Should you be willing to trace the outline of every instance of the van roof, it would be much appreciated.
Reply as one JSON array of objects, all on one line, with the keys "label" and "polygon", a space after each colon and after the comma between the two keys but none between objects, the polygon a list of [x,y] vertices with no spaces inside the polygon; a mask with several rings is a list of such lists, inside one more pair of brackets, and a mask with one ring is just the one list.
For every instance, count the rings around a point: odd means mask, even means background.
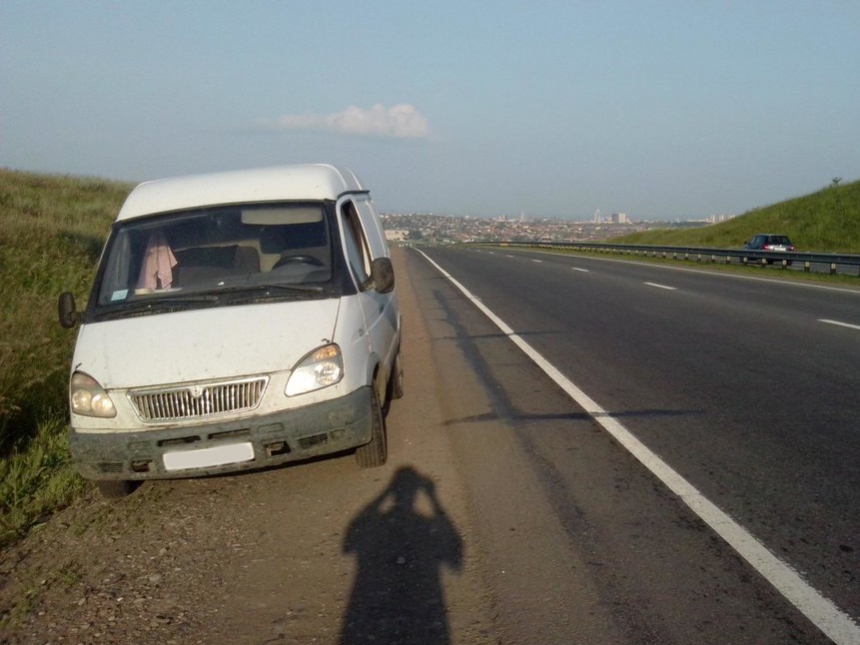
[{"label": "van roof", "polygon": [[337,198],[345,193],[366,191],[355,174],[346,168],[323,164],[306,164],[231,171],[161,179],[141,183],[130,193],[117,216],[117,221],[151,214],[212,205],[289,200],[305,200],[312,201]]}]

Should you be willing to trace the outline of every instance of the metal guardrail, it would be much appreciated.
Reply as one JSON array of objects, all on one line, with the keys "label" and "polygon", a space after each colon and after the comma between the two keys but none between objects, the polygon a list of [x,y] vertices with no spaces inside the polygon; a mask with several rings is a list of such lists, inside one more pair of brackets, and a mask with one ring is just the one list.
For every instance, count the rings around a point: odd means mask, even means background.
[{"label": "metal guardrail", "polygon": [[701,262],[745,265],[750,266],[773,266],[784,269],[793,268],[808,272],[813,271],[828,272],[832,275],[849,273],[853,275],[860,275],[860,255],[817,253],[754,251],[741,249],[726,249],[695,247],[682,247],[578,242],[495,242],[495,246],[529,248],[546,248],[564,250],[590,251]]}]

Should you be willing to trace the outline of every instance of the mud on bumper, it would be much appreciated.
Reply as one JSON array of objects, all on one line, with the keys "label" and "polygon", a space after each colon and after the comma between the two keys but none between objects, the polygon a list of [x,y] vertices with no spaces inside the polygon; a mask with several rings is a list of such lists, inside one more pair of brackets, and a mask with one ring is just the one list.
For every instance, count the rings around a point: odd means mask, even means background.
[{"label": "mud on bumper", "polygon": [[[86,478],[96,480],[135,480],[196,477],[263,468],[279,464],[352,449],[369,442],[371,438],[371,387],[364,387],[338,399],[271,414],[218,423],[127,432],[97,433],[79,432],[72,428],[69,433],[70,451],[80,473]],[[241,461],[185,468],[176,467],[177,458],[216,452],[230,450],[229,446],[240,446],[245,453]],[[167,454],[170,466],[164,465]]]}]

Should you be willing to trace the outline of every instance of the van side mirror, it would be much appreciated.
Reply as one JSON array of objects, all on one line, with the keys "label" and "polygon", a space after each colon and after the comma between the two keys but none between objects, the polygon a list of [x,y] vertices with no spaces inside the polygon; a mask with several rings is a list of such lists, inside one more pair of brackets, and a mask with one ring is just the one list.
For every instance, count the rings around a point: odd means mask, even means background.
[{"label": "van side mirror", "polygon": [[373,289],[380,293],[388,293],[393,290],[395,283],[394,271],[392,261],[387,257],[381,257],[372,261],[371,266],[370,278],[367,284],[368,288]]},{"label": "van side mirror", "polygon": [[58,306],[59,322],[62,327],[68,329],[75,327],[80,322],[80,314],[76,310],[75,300],[73,294],[69,292],[64,292],[59,295]]}]

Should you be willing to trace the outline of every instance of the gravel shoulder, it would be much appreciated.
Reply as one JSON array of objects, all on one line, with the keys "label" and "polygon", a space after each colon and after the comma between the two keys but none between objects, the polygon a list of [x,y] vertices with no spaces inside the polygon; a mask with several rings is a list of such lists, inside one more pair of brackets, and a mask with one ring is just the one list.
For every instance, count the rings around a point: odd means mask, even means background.
[{"label": "gravel shoulder", "polygon": [[394,250],[399,296],[404,317],[405,397],[393,403],[388,415],[389,462],[379,469],[359,470],[352,454],[238,476],[145,483],[127,498],[108,502],[93,491],[49,520],[0,555],[0,644],[57,643],[336,643],[382,642],[495,643],[492,604],[480,571],[480,541],[474,528],[440,405],[437,367],[402,254]]}]

